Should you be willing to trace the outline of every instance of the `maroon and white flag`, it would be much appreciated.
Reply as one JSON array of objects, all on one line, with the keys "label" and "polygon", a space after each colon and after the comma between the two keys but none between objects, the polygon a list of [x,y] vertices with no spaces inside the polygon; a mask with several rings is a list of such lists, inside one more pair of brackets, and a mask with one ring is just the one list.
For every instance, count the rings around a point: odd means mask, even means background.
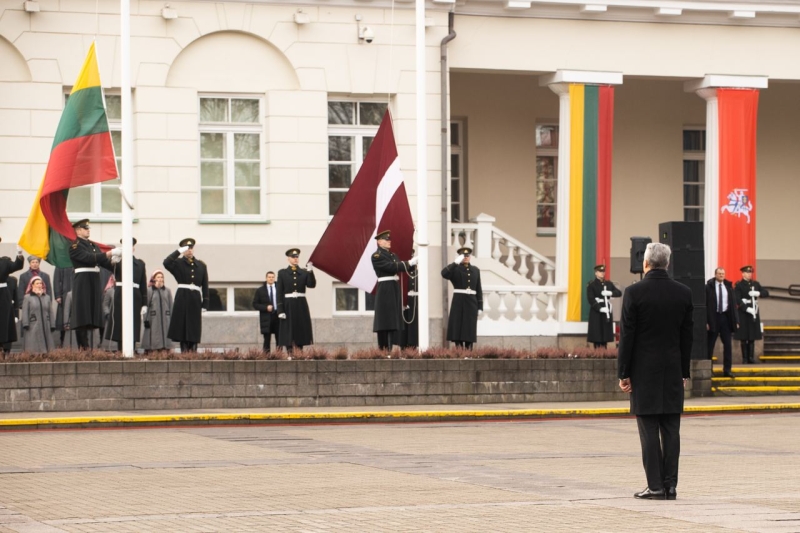
[{"label": "maroon and white flag", "polygon": [[392,250],[402,260],[411,259],[414,227],[399,162],[389,111],[387,110],[371,146],[357,175],[309,260],[316,267],[340,281],[369,292],[373,291],[377,282],[377,278],[372,267],[371,256],[377,249],[377,243],[374,239],[378,231],[391,230]]}]

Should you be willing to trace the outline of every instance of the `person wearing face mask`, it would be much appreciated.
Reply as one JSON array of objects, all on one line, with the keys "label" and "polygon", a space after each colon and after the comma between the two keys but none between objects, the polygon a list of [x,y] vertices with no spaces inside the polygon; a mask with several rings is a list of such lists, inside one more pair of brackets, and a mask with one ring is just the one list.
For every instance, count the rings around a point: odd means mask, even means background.
[{"label": "person wearing face mask", "polygon": [[55,318],[51,313],[51,298],[46,292],[46,288],[42,279],[38,276],[31,279],[26,290],[26,294],[23,300],[21,319],[23,331],[23,351],[29,353],[47,353],[55,348],[52,333],[55,329]]},{"label": "person wearing face mask", "polygon": [[306,300],[306,289],[317,287],[312,263],[307,263],[306,269],[298,268],[300,252],[299,248],[292,248],[286,251],[289,267],[279,270],[277,278],[277,309],[280,326],[278,338],[280,345],[289,350],[297,349],[302,350],[303,346],[313,344],[313,333],[309,307]]},{"label": "person wearing face mask", "polygon": [[171,290],[164,285],[164,273],[160,270],[156,270],[150,279],[147,290],[144,320],[144,325],[141,343],[141,348],[147,352],[159,350],[168,350],[172,348],[172,344],[167,335],[170,323],[170,315],[173,304],[173,298]]},{"label": "person wearing face mask", "polygon": [[472,249],[468,247],[462,247],[457,251],[458,255],[453,263],[446,266],[441,272],[442,278],[450,280],[453,286],[453,297],[448,321],[447,340],[452,341],[458,347],[471,350],[477,338],[477,322],[479,313],[483,311],[483,298],[480,273],[478,268],[470,264],[471,260]]},{"label": "person wearing face mask", "polygon": [[178,284],[178,289],[176,293],[167,336],[172,340],[180,343],[181,352],[192,352],[197,350],[197,344],[201,341],[202,333],[202,313],[208,309],[209,300],[208,279],[208,272],[206,264],[194,257],[194,248],[196,241],[190,237],[180,241],[178,249],[171,254],[164,260],[163,265],[175,278]]},{"label": "person wearing face mask", "polygon": [[33,277],[41,277],[44,283],[46,292],[51,296],[53,293],[50,277],[48,274],[41,271],[41,258],[32,255],[27,258],[29,265],[29,269],[20,275],[18,287],[18,305],[22,305],[26,289]]},{"label": "person wearing face mask", "polygon": [[17,340],[16,319],[17,315],[16,302],[17,297],[16,290],[16,286],[10,288],[9,283],[12,280],[11,273],[21,270],[24,265],[24,261],[21,249],[17,249],[17,258],[13,261],[7,257],[0,257],[0,352],[10,351],[10,345]]}]

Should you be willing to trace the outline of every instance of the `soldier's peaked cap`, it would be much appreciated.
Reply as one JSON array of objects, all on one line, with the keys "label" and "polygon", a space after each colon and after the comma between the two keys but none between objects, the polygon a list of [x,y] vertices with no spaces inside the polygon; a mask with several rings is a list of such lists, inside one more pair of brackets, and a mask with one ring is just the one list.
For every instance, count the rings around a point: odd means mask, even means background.
[{"label": "soldier's peaked cap", "polygon": [[597,265],[594,267],[594,271],[599,272],[605,272],[605,268],[606,269],[604,264],[599,264],[601,265]]},{"label": "soldier's peaked cap", "polygon": [[284,254],[288,257],[298,257],[300,254],[300,249],[298,248],[289,248]]},{"label": "soldier's peaked cap", "polygon": [[377,240],[385,239],[390,241],[391,237],[391,231],[389,230],[385,230],[378,232],[375,238]]},{"label": "soldier's peaked cap", "polygon": [[744,265],[746,266],[742,266],[740,269],[741,272],[745,272],[752,273],[753,269],[752,265]]},{"label": "soldier's peaked cap", "polygon": [[84,227],[88,225],[90,221],[88,220],[90,219],[82,219],[73,223],[72,226],[74,228]]},{"label": "soldier's peaked cap", "polygon": [[472,248],[468,247],[463,247],[459,249],[458,248],[457,253],[463,255],[471,255],[473,250]]},{"label": "soldier's peaked cap", "polygon": [[[187,246],[191,248],[196,244],[196,240],[192,238],[186,238],[182,240],[181,240],[178,247],[182,247]],[[135,245],[135,241],[134,239],[134,243]]]}]

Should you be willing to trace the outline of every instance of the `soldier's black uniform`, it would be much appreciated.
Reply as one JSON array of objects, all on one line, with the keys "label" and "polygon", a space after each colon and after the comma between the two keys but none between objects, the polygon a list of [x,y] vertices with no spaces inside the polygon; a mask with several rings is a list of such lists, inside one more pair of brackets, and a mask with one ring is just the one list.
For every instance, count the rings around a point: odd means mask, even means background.
[{"label": "soldier's black uniform", "polygon": [[418,298],[417,293],[417,266],[411,266],[408,273],[407,302],[403,312],[404,324],[405,328],[401,333],[401,347],[406,348],[418,348],[419,340],[418,328],[419,322]]},{"label": "soldier's black uniform", "polygon": [[[372,265],[378,280],[375,296],[375,305],[373,327],[373,331],[377,333],[379,349],[392,349],[394,343],[400,341],[400,333],[403,329],[404,325],[402,318],[402,302],[398,274],[402,272],[408,272],[410,268],[408,261],[402,261],[393,253],[389,250],[379,246],[377,250],[372,256]],[[375,239],[388,238],[389,232],[380,232]]]},{"label": "soldier's black uniform", "polygon": [[15,261],[7,257],[0,257],[0,350],[3,350],[4,346],[17,340],[16,325],[15,319],[16,315],[16,311],[15,304],[16,296],[10,292],[8,283],[11,273],[21,270],[24,266],[24,259],[22,255],[18,255]]},{"label": "soldier's black uniform", "polygon": [[79,348],[89,348],[88,331],[103,327],[102,312],[102,301],[103,293],[100,283],[99,267],[103,267],[109,270],[113,270],[114,266],[105,254],[90,240],[78,237],[69,250],[69,256],[74,268],[70,317],[70,327],[74,332]]},{"label": "soldier's black uniform", "polygon": [[[316,280],[314,272],[294,266],[290,266],[278,271],[276,284],[277,288],[277,309],[278,315],[285,315],[285,318],[281,318],[278,339],[279,345],[290,349],[302,349],[303,346],[313,344],[313,332],[309,308],[305,296],[307,288],[316,288]],[[286,253],[287,257],[295,253],[299,255],[299,249],[291,249]]]},{"label": "soldier's black uniform", "polygon": [[[177,250],[169,255],[163,262],[164,267],[173,275],[178,284],[174,300],[170,323],[167,337],[180,343],[181,351],[195,351],[202,336],[202,309],[208,309],[209,296],[208,287],[208,273],[206,263],[195,258],[180,257],[181,253]],[[194,246],[194,240],[184,239],[179,246]]]},{"label": "soldier's black uniform", "polygon": [[[613,342],[614,338],[613,329],[613,319],[610,298],[623,296],[621,291],[612,283],[608,280],[602,281],[596,278],[587,285],[586,294],[590,308],[589,315],[587,341],[593,344],[595,348],[606,347],[606,343]],[[599,310],[606,306],[606,301],[602,294],[604,290],[613,293],[609,298],[609,302],[608,314]],[[594,268],[597,272],[601,264]],[[604,265],[601,271],[605,271]]]},{"label": "soldier's black uniform", "polygon": [[[454,292],[448,319],[447,340],[454,342],[457,346],[471,349],[477,338],[477,323],[479,311],[483,311],[483,297],[481,283],[480,270],[473,265],[463,263],[457,264],[453,262],[445,267],[441,273],[442,277],[449,280],[454,288]],[[469,248],[461,248],[457,253],[467,255],[473,251]]]},{"label": "soldier's black uniform", "polygon": [[[756,310],[755,315],[747,311],[748,307],[754,309],[754,299],[749,292],[754,291],[760,292],[755,301],[769,296],[768,290],[763,288],[760,283],[754,280],[747,281],[743,279],[735,284],[734,289],[739,324],[739,328],[734,332],[734,338],[740,341],[743,363],[755,364],[755,340],[762,340],[760,309]],[[743,272],[747,271],[752,272],[752,266],[741,267]]]},{"label": "soldier's black uniform", "polygon": [[[134,343],[140,339],[141,317],[141,311],[143,306],[147,299],[147,286],[146,267],[143,261],[133,257],[133,295]],[[104,338],[108,339],[121,343],[122,341],[122,283],[124,275],[121,263],[116,265],[117,267],[114,273],[117,285],[115,287],[111,317],[111,322],[104,332]]]}]

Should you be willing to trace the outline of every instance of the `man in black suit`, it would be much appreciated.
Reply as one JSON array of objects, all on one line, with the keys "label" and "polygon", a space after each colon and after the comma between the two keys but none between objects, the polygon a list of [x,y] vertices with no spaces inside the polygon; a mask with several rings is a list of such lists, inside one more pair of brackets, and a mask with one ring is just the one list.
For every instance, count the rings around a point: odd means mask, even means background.
[{"label": "man in black suit", "polygon": [[260,330],[264,337],[263,346],[263,352],[270,352],[270,339],[273,334],[275,337],[276,350],[279,345],[279,320],[277,310],[277,287],[275,283],[276,277],[274,272],[270,271],[266,275],[266,279],[265,284],[258,288],[254,296],[253,303],[253,308],[259,311],[260,326]]},{"label": "man in black suit", "polygon": [[736,310],[736,300],[731,282],[725,279],[725,270],[721,268],[715,268],[715,277],[709,280],[706,285],[707,333],[709,357],[712,357],[717,337],[719,336],[723,345],[723,375],[730,378],[734,377],[731,371],[732,363],[732,353],[731,342],[732,334],[739,326]]},{"label": "man in black suit", "polygon": [[667,272],[671,251],[668,246],[660,243],[649,243],[645,251],[643,265],[645,276],[643,280],[628,287],[624,293],[621,323],[621,335],[618,354],[618,369],[619,385],[622,390],[631,394],[631,412],[636,415],[642,450],[643,463],[648,485],[643,491],[633,494],[638,499],[676,499],[680,449],[680,416],[683,410],[685,382],[690,378],[690,358],[692,345],[693,309],[691,290],[686,286],[670,279]]}]

